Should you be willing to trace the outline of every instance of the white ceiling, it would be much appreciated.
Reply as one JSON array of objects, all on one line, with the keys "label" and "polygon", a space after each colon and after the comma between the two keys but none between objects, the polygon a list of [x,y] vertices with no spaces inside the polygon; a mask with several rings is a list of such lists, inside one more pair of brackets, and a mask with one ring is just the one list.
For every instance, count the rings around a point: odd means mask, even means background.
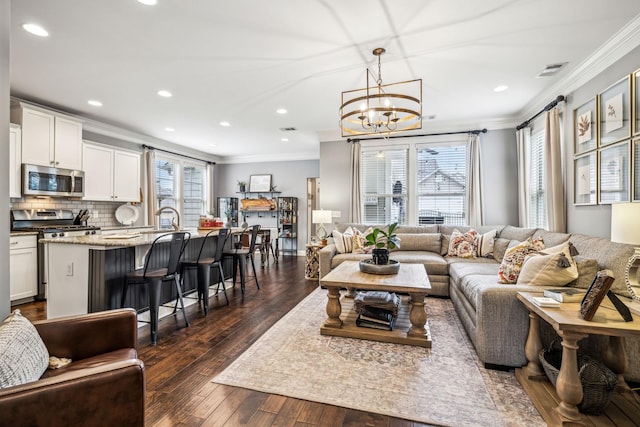
[{"label": "white ceiling", "polygon": [[[301,0],[158,0],[157,6],[145,6],[134,0],[13,0],[12,6],[11,59],[11,95],[212,154],[224,161],[309,158],[319,157],[319,140],[339,139],[338,112],[341,92],[365,86],[365,67],[376,67],[372,49],[383,46],[387,52],[382,58],[383,83],[422,78],[423,82],[424,115],[437,115],[434,120],[424,120],[422,132],[454,126],[489,126],[493,123],[518,122],[528,115],[534,101],[583,68],[586,60],[629,22],[639,21],[640,1],[636,0]],[[20,25],[34,21],[49,30],[49,38],[40,38],[24,32]],[[568,61],[568,65],[554,77],[536,78],[546,65]],[[155,93],[162,88],[173,92],[173,98],[162,98]],[[86,104],[89,99],[100,100],[104,106],[97,108]],[[509,85],[507,92],[494,93],[494,86]],[[296,132],[280,132],[281,127],[296,127]],[[276,114],[277,108],[287,108],[287,115]],[[230,121],[231,127],[220,127],[220,121]]]}]

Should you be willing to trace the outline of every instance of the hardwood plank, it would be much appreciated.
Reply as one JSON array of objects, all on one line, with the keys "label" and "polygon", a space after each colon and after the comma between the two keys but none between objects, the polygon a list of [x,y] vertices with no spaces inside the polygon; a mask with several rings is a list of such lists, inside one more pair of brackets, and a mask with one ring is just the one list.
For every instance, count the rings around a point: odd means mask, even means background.
[{"label": "hardwood plank", "polygon": [[280,410],[273,422],[271,427],[293,427],[302,409],[304,401],[297,399],[288,398]]},{"label": "hardwood plank", "polygon": [[243,403],[247,399],[251,393],[250,390],[238,388],[234,388],[230,394],[212,411],[202,424],[202,426],[211,427],[219,427],[224,426],[234,413]]},{"label": "hardwood plank", "polygon": [[321,422],[322,415],[326,405],[321,403],[314,402],[308,401],[304,401],[299,415],[297,419],[298,422],[313,425],[317,425]]}]

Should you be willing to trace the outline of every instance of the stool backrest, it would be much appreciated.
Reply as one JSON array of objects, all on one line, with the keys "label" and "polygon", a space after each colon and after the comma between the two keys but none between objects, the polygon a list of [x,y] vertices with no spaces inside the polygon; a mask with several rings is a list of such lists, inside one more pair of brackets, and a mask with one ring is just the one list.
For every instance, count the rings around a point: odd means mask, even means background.
[{"label": "stool backrest", "polygon": [[169,255],[166,267],[167,269],[167,277],[176,273],[185,248],[190,238],[190,232],[174,232],[161,235],[154,240],[146,257],[143,276],[146,277],[146,275],[152,255],[157,244],[167,241],[166,237],[171,235],[171,239],[169,242]]},{"label": "stool backrest", "polygon": [[255,250],[256,242],[258,233],[260,229],[260,224],[255,224],[257,225],[252,226],[251,237],[249,248],[249,253],[253,253]]},{"label": "stool backrest", "polygon": [[217,263],[222,259],[223,255],[224,248],[226,244],[227,240],[230,235],[229,229],[224,228],[219,230],[217,244],[215,253],[214,258]]}]

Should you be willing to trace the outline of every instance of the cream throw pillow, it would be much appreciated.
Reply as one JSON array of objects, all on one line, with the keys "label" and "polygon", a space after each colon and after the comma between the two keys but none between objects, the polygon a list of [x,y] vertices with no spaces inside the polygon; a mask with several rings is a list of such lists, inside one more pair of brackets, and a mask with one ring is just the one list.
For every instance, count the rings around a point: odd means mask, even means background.
[{"label": "cream throw pillow", "polygon": [[353,245],[352,240],[354,235],[354,231],[352,227],[348,227],[343,233],[338,232],[337,230],[333,230],[332,234],[336,248],[339,253],[351,253]]},{"label": "cream throw pillow", "polygon": [[476,255],[479,257],[493,257],[494,243],[497,232],[498,231],[494,229],[482,234],[478,234],[476,241]]},{"label": "cream throw pillow", "polygon": [[[529,255],[526,257],[517,280],[517,284],[526,284],[536,286],[565,286],[578,278],[578,269],[576,263],[570,254],[569,242],[547,249],[538,253]],[[568,263],[568,267],[561,266]]]}]

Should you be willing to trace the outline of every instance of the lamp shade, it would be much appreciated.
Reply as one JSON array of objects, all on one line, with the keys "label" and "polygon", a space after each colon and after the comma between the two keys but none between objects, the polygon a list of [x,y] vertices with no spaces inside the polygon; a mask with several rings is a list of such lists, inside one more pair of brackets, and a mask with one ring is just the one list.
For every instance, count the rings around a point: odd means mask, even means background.
[{"label": "lamp shade", "polygon": [[332,211],[328,210],[313,210],[312,213],[312,223],[315,224],[327,224],[331,223],[332,219]]},{"label": "lamp shade", "polygon": [[640,214],[640,203],[617,203],[611,205],[611,240],[614,242],[630,244],[636,245],[640,245],[640,228],[639,224]]}]

